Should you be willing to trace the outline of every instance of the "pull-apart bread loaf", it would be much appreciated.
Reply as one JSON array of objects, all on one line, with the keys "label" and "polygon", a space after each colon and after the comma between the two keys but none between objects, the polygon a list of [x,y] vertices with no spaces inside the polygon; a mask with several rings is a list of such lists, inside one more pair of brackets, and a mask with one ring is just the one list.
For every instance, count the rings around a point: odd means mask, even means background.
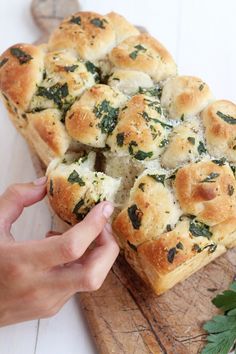
[{"label": "pull-apart bread loaf", "polygon": [[55,212],[66,222],[72,225],[83,219],[93,206],[103,200],[109,200],[115,203],[116,209],[113,219],[113,229],[125,257],[141,278],[151,286],[157,294],[161,294],[189,276],[236,244],[236,183],[235,179],[236,147],[236,104],[225,100],[214,100],[210,89],[204,81],[197,77],[177,75],[177,67],[171,55],[161,43],[147,33],[142,33],[122,16],[112,12],[104,16],[91,12],[79,12],[65,19],[51,35],[48,43],[43,45],[17,44],[5,51],[0,58],[0,89],[2,99],[16,128],[25,138],[47,168],[48,182],[48,197]]}]

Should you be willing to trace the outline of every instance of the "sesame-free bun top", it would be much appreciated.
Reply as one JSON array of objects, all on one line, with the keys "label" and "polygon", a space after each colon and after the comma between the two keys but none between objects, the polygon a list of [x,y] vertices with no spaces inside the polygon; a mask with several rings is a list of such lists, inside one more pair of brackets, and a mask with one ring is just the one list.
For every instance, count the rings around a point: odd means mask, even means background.
[{"label": "sesame-free bun top", "polygon": [[170,118],[177,119],[184,117],[194,116],[200,113],[207,105],[213,98],[209,86],[199,78],[190,76],[178,76],[168,80],[164,85],[161,98],[161,103],[167,110]]},{"label": "sesame-free bun top", "polygon": [[177,198],[184,213],[196,216],[198,220],[208,225],[212,226],[226,220],[232,213],[236,206],[236,183],[234,175],[229,165],[226,163],[222,165],[212,161],[200,161],[202,162],[192,163],[181,168],[177,171],[174,183]]},{"label": "sesame-free bun top", "polygon": [[52,34],[49,41],[49,46],[50,50],[55,50],[67,48],[71,49],[72,48],[76,50],[76,51],[82,59],[94,62],[105,57],[106,54],[110,52],[115,45],[128,36],[139,33],[137,29],[126,21],[123,17],[114,13],[110,13],[107,17],[94,12],[79,12],[65,19],[57,29]]},{"label": "sesame-free bun top", "polygon": [[97,84],[85,92],[80,99],[75,102],[67,113],[66,118],[66,128],[70,136],[77,141],[95,147],[105,147],[107,135],[112,132],[112,128],[114,128],[118,119],[119,107],[123,105],[127,99],[121,92],[103,84]]},{"label": "sesame-free bun top", "polygon": [[158,99],[154,97],[143,94],[137,94],[132,97],[120,111],[117,124],[109,137],[108,135],[107,143],[110,147],[112,152],[122,156],[129,155],[133,158],[140,161],[157,158],[163,148],[169,125],[164,115]]},{"label": "sesame-free bun top", "polygon": [[139,71],[147,73],[151,78],[154,82],[158,82],[172,76],[176,76],[176,65],[172,57],[163,45],[154,38],[146,33],[144,33],[136,36],[132,36],[121,42],[118,46],[113,49],[109,55],[109,58],[114,67],[122,69],[126,69]]},{"label": "sesame-free bun top", "polygon": [[223,157],[227,158],[231,162],[236,162],[236,105],[232,102],[225,100],[219,100],[212,103],[202,112],[201,116],[205,130],[205,135],[208,149],[211,154],[219,158]]}]

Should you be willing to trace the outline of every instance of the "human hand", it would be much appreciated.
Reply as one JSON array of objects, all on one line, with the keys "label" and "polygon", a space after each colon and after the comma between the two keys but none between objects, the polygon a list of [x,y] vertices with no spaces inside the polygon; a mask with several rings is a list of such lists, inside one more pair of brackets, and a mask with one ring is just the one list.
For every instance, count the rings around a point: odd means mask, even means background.
[{"label": "human hand", "polygon": [[[97,290],[103,282],[119,252],[119,248],[113,236],[111,227],[107,220],[112,213],[114,207],[108,202],[101,202],[92,209],[85,219],[61,235],[50,232],[47,238],[37,241],[16,242],[10,232],[12,223],[19,217],[25,207],[29,206],[44,198],[46,191],[45,185],[46,177],[33,183],[23,184],[17,184],[10,186],[0,198],[0,326],[32,319],[53,316],[73,294],[77,292]],[[95,246],[92,250],[88,248],[95,239]]]}]

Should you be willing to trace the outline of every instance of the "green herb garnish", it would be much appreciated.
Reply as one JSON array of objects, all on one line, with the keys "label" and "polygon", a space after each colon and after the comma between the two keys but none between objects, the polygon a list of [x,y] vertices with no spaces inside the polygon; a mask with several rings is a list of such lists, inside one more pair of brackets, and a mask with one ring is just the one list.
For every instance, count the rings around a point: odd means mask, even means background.
[{"label": "green herb garnish", "polygon": [[204,89],[205,83],[201,83],[199,87],[199,91],[202,91]]},{"label": "green herb garnish", "polygon": [[184,249],[184,247],[182,243],[183,242],[178,242],[176,246],[177,249],[182,250]]},{"label": "green herb garnish", "polygon": [[63,107],[63,100],[67,95],[68,97],[69,92],[67,83],[66,83],[62,85],[58,83],[48,88],[41,86],[39,86],[37,92],[36,91],[36,96],[41,96],[53,101],[58,107],[58,108],[62,109]]},{"label": "green herb garnish", "polygon": [[85,65],[88,71],[94,75],[96,83],[97,82],[100,80],[100,69],[93,64],[92,62],[88,61],[87,62],[86,60]]},{"label": "green herb garnish", "polygon": [[144,192],[144,189],[145,183],[140,183],[138,186],[138,188]]},{"label": "green herb garnish", "polygon": [[136,252],[137,252],[137,248],[134,244],[130,243],[129,239],[128,241],[127,239],[127,243],[132,250]]},{"label": "green herb garnish", "polygon": [[74,171],[69,175],[68,179],[68,183],[69,182],[72,184],[77,183],[81,186],[85,186],[85,182],[83,180],[79,175],[76,170],[72,170]]},{"label": "green herb garnish", "polygon": [[132,155],[135,159],[140,160],[144,160],[144,159],[152,157],[153,153],[154,152],[146,152],[139,150],[136,152],[135,153],[133,147],[137,147],[139,145],[134,141],[132,140],[129,144],[128,150],[129,150],[130,155]]},{"label": "green herb garnish", "polygon": [[197,237],[201,237],[199,236],[206,237],[208,239],[210,239],[212,237],[212,233],[209,229],[209,226],[201,222],[196,220],[192,220],[190,223],[189,228],[190,233],[194,236]]},{"label": "green herb garnish", "polygon": [[141,225],[141,221],[143,213],[140,209],[139,210],[136,204],[134,204],[127,208],[129,218],[130,218],[132,225],[134,229],[139,229]]},{"label": "green herb garnish", "polygon": [[81,25],[81,17],[80,16],[76,17],[72,16],[72,17],[69,22],[72,23],[79,25]]},{"label": "green herb garnish", "polygon": [[216,160],[212,160],[212,162],[220,166],[221,166],[225,165],[226,161],[226,159],[227,158],[223,157],[220,159]]},{"label": "green herb garnish", "polygon": [[93,18],[95,19],[91,19],[90,22],[91,23],[96,27],[103,29],[105,29],[105,27],[104,23],[107,23],[106,19],[105,19]]},{"label": "green herb garnish", "polygon": [[33,59],[33,57],[29,54],[25,52],[19,48],[15,47],[11,48],[10,47],[10,51],[13,56],[16,57],[21,65],[24,64],[28,63],[29,61]]},{"label": "green herb garnish", "polygon": [[173,128],[173,126],[162,121],[156,118],[153,118],[149,116],[147,112],[143,111],[145,112],[140,113],[144,119],[148,122],[152,120],[153,121],[157,123],[161,124],[161,126],[165,128],[165,127],[168,128]]},{"label": "green herb garnish", "polygon": [[232,185],[228,185],[227,190],[228,188],[228,195],[231,196],[234,194],[234,187]]},{"label": "green herb garnish", "polygon": [[204,247],[203,246],[203,250],[206,249],[208,249],[208,253],[214,253],[217,248],[217,244],[215,243],[207,245]]},{"label": "green herb garnish", "polygon": [[116,137],[117,145],[121,147],[123,146],[124,140],[124,133],[118,133]]},{"label": "green herb garnish", "polygon": [[143,94],[150,96],[156,96],[160,99],[162,93],[162,89],[160,88],[155,87],[147,88],[139,87],[138,93]]},{"label": "green herb garnish", "polygon": [[7,63],[9,59],[7,58],[3,58],[0,62],[0,68],[4,66],[3,65]]},{"label": "green herb garnish", "polygon": [[78,65],[72,65],[70,66],[65,66],[64,69],[66,72],[74,72],[78,67]]},{"label": "green herb garnish", "polygon": [[195,145],[195,138],[193,137],[188,137],[187,139],[190,144]]},{"label": "green herb garnish", "polygon": [[200,141],[197,150],[198,148],[198,152],[200,155],[207,152],[207,151],[202,141]]},{"label": "green herb garnish", "polygon": [[141,160],[145,160],[147,158],[151,158],[153,154],[153,152],[149,151],[151,152],[146,152],[139,150],[133,155],[134,157],[134,158],[141,161]]},{"label": "green herb garnish", "polygon": [[110,134],[114,129],[117,123],[119,108],[115,108],[110,105],[110,102],[105,99],[101,103],[94,107],[93,113],[94,112],[96,116],[96,117],[100,119],[101,120],[98,126],[101,129],[102,133],[106,133]]},{"label": "green herb garnish", "polygon": [[53,195],[53,183],[52,179],[50,179],[49,189],[49,193],[52,197]]},{"label": "green herb garnish", "polygon": [[202,252],[202,251],[201,247],[197,244],[195,243],[192,248],[192,250],[198,253]]},{"label": "green herb garnish", "polygon": [[160,142],[159,147],[161,148],[165,147],[169,142],[169,140],[168,139],[164,139]]},{"label": "green herb garnish", "polygon": [[142,53],[146,52],[147,49],[141,45],[140,44],[133,47],[137,49],[135,50],[129,54],[129,57],[134,60],[136,59],[139,53],[140,52],[144,52]]},{"label": "green herb garnish", "polygon": [[236,123],[236,117],[233,117],[229,115],[227,115],[219,111],[217,111],[216,114],[227,123],[233,125],[235,125]]},{"label": "green herb garnish", "polygon": [[148,176],[152,178],[157,182],[162,183],[160,184],[166,185],[164,184],[166,177],[166,175],[164,174],[159,175],[157,174],[148,174]]},{"label": "green herb garnish", "polygon": [[79,212],[80,208],[85,204],[84,201],[84,199],[81,199],[75,206],[72,212],[75,214],[77,219],[80,220],[82,218],[82,214],[80,213]]},{"label": "green herb garnish", "polygon": [[207,338],[208,342],[204,349],[202,350],[201,354],[228,354],[234,345],[236,340],[236,282],[234,281],[230,286],[229,290],[224,291],[223,293],[216,296],[211,302],[219,309],[224,311],[224,314],[215,316],[203,326],[204,330],[209,334]]},{"label": "green herb garnish", "polygon": [[199,182],[204,183],[212,183],[216,182],[215,179],[221,175],[219,173],[215,173],[213,172],[209,174],[206,178]]},{"label": "green herb garnish", "polygon": [[169,263],[173,263],[175,256],[177,252],[176,248],[174,247],[168,250],[167,259]]}]

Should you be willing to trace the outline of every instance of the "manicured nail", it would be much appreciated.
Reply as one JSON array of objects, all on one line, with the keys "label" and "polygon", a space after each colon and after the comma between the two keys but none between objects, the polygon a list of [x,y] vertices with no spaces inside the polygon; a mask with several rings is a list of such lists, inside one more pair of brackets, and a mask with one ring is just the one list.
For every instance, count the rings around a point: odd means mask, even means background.
[{"label": "manicured nail", "polygon": [[47,176],[42,176],[44,177],[41,177],[37,179],[32,183],[37,186],[41,186],[45,184],[47,180]]},{"label": "manicured nail", "polygon": [[114,208],[112,204],[105,204],[103,208],[103,214],[107,220],[109,217],[110,217],[114,210]]}]

